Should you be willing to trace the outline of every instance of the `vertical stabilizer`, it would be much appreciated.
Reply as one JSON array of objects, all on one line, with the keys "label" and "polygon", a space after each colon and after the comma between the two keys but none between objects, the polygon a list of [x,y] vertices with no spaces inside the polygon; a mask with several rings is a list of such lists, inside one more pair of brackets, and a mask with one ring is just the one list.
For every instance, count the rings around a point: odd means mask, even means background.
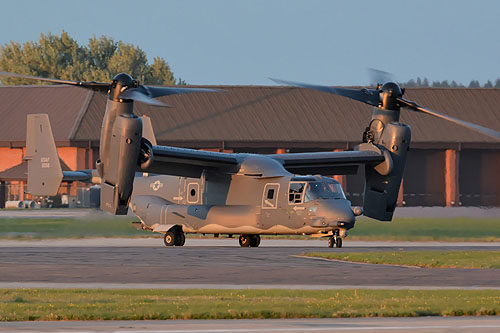
[{"label": "vertical stabilizer", "polygon": [[27,119],[26,154],[25,158],[28,162],[28,193],[35,195],[41,195],[52,196],[57,194],[63,175],[60,163],[48,116],[47,114],[28,114]]}]

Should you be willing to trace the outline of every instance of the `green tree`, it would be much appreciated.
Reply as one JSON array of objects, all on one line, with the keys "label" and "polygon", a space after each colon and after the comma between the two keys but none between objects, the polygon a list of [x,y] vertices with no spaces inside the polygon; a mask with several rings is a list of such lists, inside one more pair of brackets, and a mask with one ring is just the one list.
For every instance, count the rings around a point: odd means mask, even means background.
[{"label": "green tree", "polygon": [[[90,38],[87,46],[81,46],[63,30],[60,36],[42,33],[38,42],[27,42],[22,45],[13,41],[0,47],[0,70],[16,73],[53,78],[76,80],[109,82],[117,74],[123,72],[129,73],[136,79],[145,84],[168,85],[176,85],[176,80],[167,62],[162,57],[155,57],[152,64],[148,63],[147,56],[145,52],[137,46],[103,36]],[[6,77],[1,79],[3,84],[32,84],[32,81]],[[185,84],[184,80],[178,79],[179,84]]]},{"label": "green tree", "polygon": [[402,85],[406,86],[404,87],[411,88],[418,87],[417,82],[416,84],[415,80],[412,79]]},{"label": "green tree", "polygon": [[441,88],[448,88],[450,86],[447,80],[443,80],[442,82],[438,81],[434,81],[432,84],[432,87]]},{"label": "green tree", "polygon": [[480,88],[480,84],[478,80],[471,80],[470,84],[469,82],[468,88]]},{"label": "green tree", "polygon": [[484,84],[483,88],[493,88],[493,83],[489,80]]},{"label": "green tree", "polygon": [[151,71],[147,74],[149,75],[148,79],[151,84],[161,84],[164,82],[170,82],[167,84],[175,84],[175,79],[172,73],[168,64],[164,59],[159,57],[155,57],[151,66]]}]

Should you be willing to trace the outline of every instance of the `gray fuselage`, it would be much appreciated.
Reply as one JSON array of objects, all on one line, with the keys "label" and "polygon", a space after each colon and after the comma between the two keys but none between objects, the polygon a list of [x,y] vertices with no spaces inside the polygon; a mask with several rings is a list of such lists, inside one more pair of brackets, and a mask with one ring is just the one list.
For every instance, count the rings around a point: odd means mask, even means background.
[{"label": "gray fuselage", "polygon": [[290,174],[276,177],[262,178],[244,174],[226,175],[205,173],[201,178],[192,178],[163,175],[146,175],[135,178],[131,206],[134,213],[141,219],[144,228],[158,232],[166,232],[175,226],[181,226],[184,233],[245,234],[305,234],[330,235],[337,231],[341,236],[345,236],[345,231],[353,227],[355,220],[350,203],[345,197],[340,184],[332,178],[319,176],[295,176]]}]

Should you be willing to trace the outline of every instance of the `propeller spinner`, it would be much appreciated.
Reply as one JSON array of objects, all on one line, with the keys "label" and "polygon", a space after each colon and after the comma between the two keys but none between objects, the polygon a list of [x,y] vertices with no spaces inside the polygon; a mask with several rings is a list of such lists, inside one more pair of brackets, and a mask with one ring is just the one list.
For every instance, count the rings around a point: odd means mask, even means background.
[{"label": "propeller spinner", "polygon": [[496,139],[500,139],[500,132],[472,123],[425,108],[415,102],[403,99],[404,91],[396,82],[387,82],[381,86],[377,86],[377,89],[369,89],[365,88],[359,89],[343,88],[309,84],[305,83],[269,78],[275,82],[281,84],[311,89],[325,92],[346,97],[355,100],[386,110],[396,111],[399,112],[401,107],[407,108],[413,111],[428,114],[438,118],[443,119],[472,130]]}]

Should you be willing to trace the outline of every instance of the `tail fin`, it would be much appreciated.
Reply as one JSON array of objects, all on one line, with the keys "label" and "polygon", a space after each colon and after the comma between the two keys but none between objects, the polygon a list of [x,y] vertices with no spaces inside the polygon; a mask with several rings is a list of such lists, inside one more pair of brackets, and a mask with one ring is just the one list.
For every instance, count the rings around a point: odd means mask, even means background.
[{"label": "tail fin", "polygon": [[60,163],[48,116],[47,114],[28,114],[27,119],[26,150],[26,154],[25,158],[28,162],[28,192],[34,195],[45,195],[52,196],[57,194],[60,185],[63,178],[63,174]]}]

